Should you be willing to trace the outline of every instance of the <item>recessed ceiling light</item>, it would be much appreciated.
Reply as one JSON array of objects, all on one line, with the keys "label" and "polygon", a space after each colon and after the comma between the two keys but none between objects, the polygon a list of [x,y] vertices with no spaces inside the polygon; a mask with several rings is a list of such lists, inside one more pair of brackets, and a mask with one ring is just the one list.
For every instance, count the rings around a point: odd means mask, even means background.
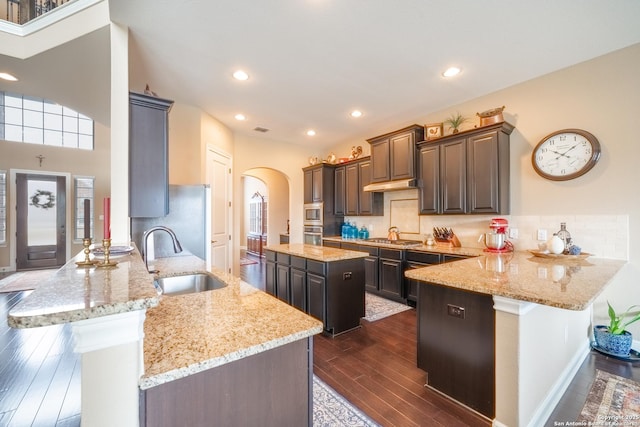
[{"label": "recessed ceiling light", "polygon": [[358,110],[353,110],[350,115],[355,118],[361,117],[363,113],[362,112]]},{"label": "recessed ceiling light", "polygon": [[308,130],[306,132],[307,137],[308,136],[315,136],[316,134],[316,132],[312,129]]},{"label": "recessed ceiling light", "polygon": [[241,70],[238,70],[233,73],[233,77],[238,80],[244,81],[248,79],[249,77],[249,76],[245,71]]},{"label": "recessed ceiling light", "polygon": [[18,81],[18,79],[14,76],[8,73],[2,72],[0,72],[0,78],[4,80],[11,81]]},{"label": "recessed ceiling light", "polygon": [[243,114],[237,114],[234,116],[236,120],[241,121],[242,121],[246,120],[246,116]]},{"label": "recessed ceiling light", "polygon": [[445,77],[452,77],[460,73],[461,72],[460,68],[454,67],[450,67],[441,74]]}]

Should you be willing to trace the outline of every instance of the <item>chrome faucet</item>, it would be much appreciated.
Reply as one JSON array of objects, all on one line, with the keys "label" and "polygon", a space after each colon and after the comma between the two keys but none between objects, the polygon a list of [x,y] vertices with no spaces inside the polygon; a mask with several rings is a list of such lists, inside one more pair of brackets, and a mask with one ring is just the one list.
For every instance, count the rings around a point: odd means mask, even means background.
[{"label": "chrome faucet", "polygon": [[145,261],[145,267],[149,273],[157,273],[157,270],[149,271],[148,262],[148,252],[147,250],[148,246],[148,239],[151,234],[156,231],[163,231],[167,232],[170,236],[172,240],[175,254],[183,251],[182,247],[175,234],[170,228],[163,226],[155,226],[144,232],[143,237],[143,257]]}]

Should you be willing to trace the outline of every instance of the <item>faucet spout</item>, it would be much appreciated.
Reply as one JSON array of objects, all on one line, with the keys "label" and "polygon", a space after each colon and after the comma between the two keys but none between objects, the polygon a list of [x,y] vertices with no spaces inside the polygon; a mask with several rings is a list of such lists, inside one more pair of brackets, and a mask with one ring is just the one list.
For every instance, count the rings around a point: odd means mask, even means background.
[{"label": "faucet spout", "polygon": [[155,226],[144,232],[143,237],[143,252],[142,254],[145,261],[145,266],[148,272],[149,271],[148,264],[148,239],[151,234],[156,231],[163,231],[169,234],[172,240],[174,251],[176,253],[182,252],[183,250],[181,245],[174,231],[167,227],[163,226]]}]

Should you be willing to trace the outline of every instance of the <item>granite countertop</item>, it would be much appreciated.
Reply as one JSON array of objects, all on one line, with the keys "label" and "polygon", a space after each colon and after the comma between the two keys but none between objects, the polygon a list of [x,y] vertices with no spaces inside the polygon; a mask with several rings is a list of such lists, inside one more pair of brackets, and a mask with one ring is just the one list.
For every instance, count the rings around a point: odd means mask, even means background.
[{"label": "granite countertop", "polygon": [[348,243],[366,246],[372,246],[397,249],[435,253],[448,254],[473,257],[482,255],[484,253],[482,248],[462,247],[456,247],[444,245],[425,245],[421,243],[414,245],[406,245],[375,242],[359,239],[344,239],[338,236],[334,237],[323,237],[324,240],[342,243]]},{"label": "granite countertop", "polygon": [[132,252],[125,255],[112,256],[111,260],[119,262],[114,268],[86,268],[76,266],[75,262],[84,260],[84,252],[79,254],[68,262],[9,312],[8,325],[15,328],[31,328],[72,322],[149,308],[158,305],[159,299],[153,284],[153,279],[148,273],[136,248]]},{"label": "granite countertop", "polygon": [[406,271],[404,276],[417,280],[485,294],[490,294],[543,305],[572,310],[584,310],[590,305],[627,261],[592,258],[583,259],[566,257],[560,258],[545,258],[535,256],[528,252],[517,251],[512,253],[498,254],[491,254],[484,252],[480,256],[451,263],[430,266]]},{"label": "granite countertop", "polygon": [[[323,332],[323,323],[286,304],[231,275],[213,270],[212,274],[228,284],[225,288],[205,292],[171,296],[161,296],[159,305],[147,311],[147,318],[144,325],[144,360],[145,372],[139,383],[141,389],[146,389],[290,343]],[[194,256],[178,256],[153,261],[161,276],[168,276],[207,271],[204,261]]]},{"label": "granite countertop", "polygon": [[297,256],[322,262],[330,262],[368,257],[370,255],[365,252],[355,251],[316,245],[298,244],[293,244],[283,244],[266,246],[264,249],[296,256]]}]

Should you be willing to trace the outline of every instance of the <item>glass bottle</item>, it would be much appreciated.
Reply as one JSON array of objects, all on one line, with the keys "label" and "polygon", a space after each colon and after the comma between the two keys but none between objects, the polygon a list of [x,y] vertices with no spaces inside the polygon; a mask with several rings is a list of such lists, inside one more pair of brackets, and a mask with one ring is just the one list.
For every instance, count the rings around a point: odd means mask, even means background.
[{"label": "glass bottle", "polygon": [[565,250],[568,250],[571,245],[571,235],[567,229],[566,228],[566,223],[562,222],[561,225],[561,230],[556,233],[559,238],[563,241]]}]

